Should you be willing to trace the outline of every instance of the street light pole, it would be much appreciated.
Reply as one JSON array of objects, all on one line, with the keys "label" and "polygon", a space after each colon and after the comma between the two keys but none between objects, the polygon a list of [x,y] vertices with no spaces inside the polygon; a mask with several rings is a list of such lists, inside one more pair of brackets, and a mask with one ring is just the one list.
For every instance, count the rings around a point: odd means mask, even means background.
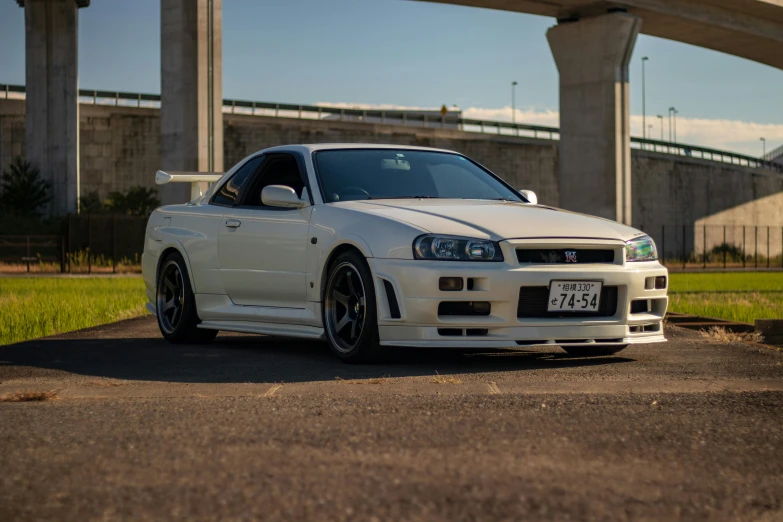
[{"label": "street light pole", "polygon": [[674,124],[674,143],[677,143],[677,126],[676,128],[677,114],[680,112],[676,109],[674,109],[673,112],[674,120],[673,118]]},{"label": "street light pole", "polygon": [[512,123],[516,124],[515,123],[515,88],[518,83],[517,81],[512,81],[511,85],[512,95]]},{"label": "street light pole", "polygon": [[766,139],[763,137],[761,137],[760,140],[762,142],[763,152],[761,158],[762,159],[767,159],[765,158],[766,154]]},{"label": "street light pole", "polygon": [[646,122],[646,90],[645,67],[645,63],[649,58],[645,55],[642,59],[642,94],[643,116],[643,138],[647,137],[646,133],[647,129]]},{"label": "street light pole", "polygon": [[668,112],[669,135],[669,142],[672,142],[672,111],[676,110],[675,109],[674,107],[669,107]]},{"label": "street light pole", "polygon": [[660,140],[663,141],[664,139],[663,120],[663,116],[661,115],[657,115],[657,117],[660,121]]}]

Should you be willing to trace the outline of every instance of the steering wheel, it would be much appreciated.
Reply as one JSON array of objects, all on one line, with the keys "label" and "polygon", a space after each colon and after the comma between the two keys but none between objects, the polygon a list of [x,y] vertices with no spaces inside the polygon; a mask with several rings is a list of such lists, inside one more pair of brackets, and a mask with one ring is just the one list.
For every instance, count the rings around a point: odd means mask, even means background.
[{"label": "steering wheel", "polygon": [[360,187],[356,186],[349,186],[347,187],[343,187],[336,192],[337,196],[342,200],[343,194],[348,195],[351,193],[359,193],[365,195],[369,200],[372,196],[365,190]]}]

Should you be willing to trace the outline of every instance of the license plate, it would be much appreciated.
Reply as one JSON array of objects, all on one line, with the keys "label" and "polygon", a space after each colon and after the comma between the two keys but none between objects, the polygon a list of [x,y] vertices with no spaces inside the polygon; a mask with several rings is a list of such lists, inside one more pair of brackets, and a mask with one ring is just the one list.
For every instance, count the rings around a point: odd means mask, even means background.
[{"label": "license plate", "polygon": [[553,312],[597,312],[599,309],[602,283],[594,281],[551,281],[548,305],[548,311]]}]

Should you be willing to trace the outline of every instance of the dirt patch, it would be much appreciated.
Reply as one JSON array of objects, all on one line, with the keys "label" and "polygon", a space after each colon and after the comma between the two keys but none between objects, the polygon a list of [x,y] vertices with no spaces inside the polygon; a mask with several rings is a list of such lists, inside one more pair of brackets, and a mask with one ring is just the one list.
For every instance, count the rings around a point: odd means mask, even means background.
[{"label": "dirt patch", "polygon": [[746,342],[761,343],[764,341],[764,337],[758,332],[732,332],[717,326],[713,326],[706,330],[701,330],[700,333],[711,342],[727,343],[736,342]]},{"label": "dirt patch", "polygon": [[55,389],[50,391],[36,392],[16,392],[0,396],[0,402],[39,402],[55,400],[60,397]]},{"label": "dirt patch", "polygon": [[433,378],[432,382],[436,384],[462,384],[462,380],[453,376],[443,376],[436,372],[436,376]]},{"label": "dirt patch", "polygon": [[104,379],[94,379],[96,380],[86,381],[83,385],[87,387],[115,387],[124,385],[125,383]]}]

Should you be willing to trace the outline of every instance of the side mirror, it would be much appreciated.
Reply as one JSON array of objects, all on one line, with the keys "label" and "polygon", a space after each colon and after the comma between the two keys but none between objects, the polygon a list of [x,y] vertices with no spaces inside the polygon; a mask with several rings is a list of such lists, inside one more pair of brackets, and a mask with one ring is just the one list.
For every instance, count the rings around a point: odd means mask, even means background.
[{"label": "side mirror", "polygon": [[536,193],[530,190],[524,190],[524,189],[519,191],[522,196],[529,201],[529,203],[534,205],[537,204],[537,198]]},{"label": "side mirror", "polygon": [[310,205],[307,201],[300,199],[291,187],[280,185],[270,185],[263,188],[261,196],[262,203],[267,206],[287,208],[300,208]]}]

